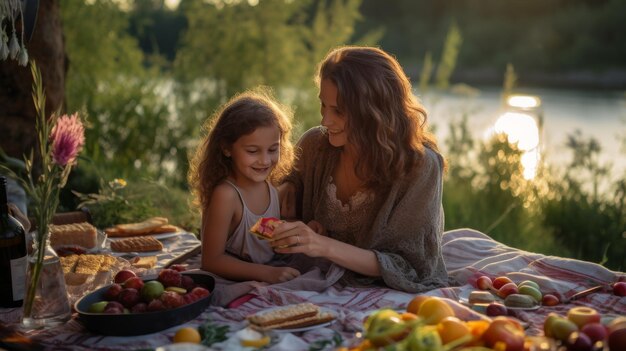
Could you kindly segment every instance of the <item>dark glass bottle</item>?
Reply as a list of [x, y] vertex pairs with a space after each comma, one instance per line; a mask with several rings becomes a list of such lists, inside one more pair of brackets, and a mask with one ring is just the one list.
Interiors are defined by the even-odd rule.
[[8, 207], [6, 181], [6, 177], [0, 177], [0, 307], [22, 307], [25, 290], [25, 281], [27, 258], [25, 232], [23, 226], [14, 218], [9, 214]]

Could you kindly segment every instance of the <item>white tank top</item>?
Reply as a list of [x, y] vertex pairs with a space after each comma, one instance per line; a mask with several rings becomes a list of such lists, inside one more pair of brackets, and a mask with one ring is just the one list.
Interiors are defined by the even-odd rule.
[[226, 179], [226, 183], [230, 184], [237, 192], [242, 203], [243, 207], [242, 217], [240, 223], [228, 237], [225, 250], [229, 253], [249, 262], [259, 263], [263, 264], [268, 262], [274, 257], [274, 251], [266, 240], [259, 239], [258, 237], [249, 233], [249, 230], [256, 221], [261, 217], [273, 217], [280, 218], [280, 206], [277, 188], [266, 182], [270, 195], [270, 203], [264, 213], [258, 215], [249, 210], [238, 187]]

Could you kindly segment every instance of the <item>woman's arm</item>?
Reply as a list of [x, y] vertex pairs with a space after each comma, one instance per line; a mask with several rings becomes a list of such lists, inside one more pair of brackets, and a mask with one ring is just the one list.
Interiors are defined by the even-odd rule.
[[377, 277], [381, 275], [380, 268], [376, 255], [373, 251], [357, 247], [316, 233], [313, 229], [302, 222], [288, 222], [282, 223], [275, 228], [274, 233], [274, 239], [271, 243], [277, 253], [291, 254], [296, 253], [303, 253], [311, 257], [323, 257], [345, 268], [368, 276]]

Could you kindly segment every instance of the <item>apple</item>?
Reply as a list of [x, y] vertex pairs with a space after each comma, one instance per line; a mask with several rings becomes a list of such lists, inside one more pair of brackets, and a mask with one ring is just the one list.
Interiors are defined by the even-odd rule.
[[554, 306], [559, 304], [560, 302], [559, 298], [552, 294], [545, 294], [542, 298], [541, 303], [542, 305], [547, 306]]
[[585, 333], [579, 332], [572, 332], [569, 336], [565, 342], [568, 351], [591, 351], [593, 344], [592, 340]]
[[417, 315], [423, 318], [424, 323], [430, 325], [435, 325], [439, 323], [443, 318], [451, 316], [455, 316], [453, 309], [442, 299], [437, 297], [431, 297], [421, 303]]
[[163, 303], [160, 299], [156, 298], [155, 298], [148, 303], [147, 307], [147, 311], [149, 312], [165, 310], [165, 307]]
[[477, 279], [476, 283], [476, 287], [482, 290], [489, 290], [493, 285], [491, 278], [487, 276], [481, 276]]
[[104, 298], [109, 301], [113, 301], [117, 300], [119, 294], [123, 289], [122, 285], [118, 284], [119, 283], [114, 283], [106, 290], [104, 294]]
[[626, 296], [626, 282], [622, 281], [621, 281], [613, 284], [613, 293], [617, 296]]
[[124, 269], [118, 272], [114, 277], [114, 283], [122, 284], [123, 283], [128, 279], [132, 277], [136, 277], [136, 273], [130, 270]]
[[498, 289], [497, 294], [500, 297], [504, 299], [505, 298], [509, 295], [511, 294], [515, 294], [519, 293], [518, 287], [515, 283], [511, 282], [512, 283], [507, 283], [503, 285]]
[[524, 346], [525, 334], [523, 328], [517, 323], [507, 317], [499, 316], [493, 319], [489, 326], [482, 335], [482, 340], [485, 342], [486, 346], [493, 348], [497, 342], [503, 342], [506, 346], [506, 351], [520, 351], [524, 350]]
[[585, 333], [593, 342], [601, 341], [606, 339], [608, 334], [606, 327], [600, 323], [594, 323], [589, 323], [585, 325], [581, 328], [581, 332]]
[[538, 284], [538, 283], [535, 282], [530, 280], [525, 280], [518, 284], [518, 287], [522, 288], [520, 287], [527, 285], [531, 286], [536, 289], [540, 291], [541, 290]]
[[140, 291], [144, 285], [144, 281], [139, 277], [132, 277], [128, 279], [122, 284], [124, 288], [132, 288], [138, 291]]
[[133, 288], [125, 288], [119, 293], [118, 298], [118, 300], [123, 306], [127, 308], [131, 308], [141, 300], [138, 290], [137, 290]]
[[585, 324], [592, 323], [596, 323], [600, 322], [601, 317], [599, 313], [595, 309], [588, 307], [581, 306], [577, 306], [570, 309], [567, 314], [567, 318], [571, 321], [575, 323], [580, 330]]
[[156, 280], [152, 280], [145, 283], [141, 289], [140, 292], [142, 299], [146, 302], [150, 302], [153, 300], [158, 298], [164, 292], [164, 288], [163, 284]]
[[527, 295], [532, 297], [539, 304], [542, 300], [542, 294], [540, 290], [531, 285], [527, 284], [528, 285], [522, 285], [518, 287], [518, 290], [519, 294]]
[[500, 276], [498, 277], [497, 277], [493, 280], [492, 285], [494, 289], [498, 290], [503, 286], [506, 284], [511, 283], [513, 283], [513, 281], [509, 278], [505, 276]]
[[613, 330], [608, 336], [608, 341], [609, 349], [612, 350], [625, 350], [626, 348], [626, 328], [621, 328], [619, 329]]
[[133, 313], [143, 313], [147, 311], [147, 304], [144, 302], [138, 302], [138, 303], [131, 307], [130, 312]]
[[104, 313], [113, 314], [123, 314], [124, 312], [124, 306], [120, 303], [116, 301], [109, 301], [105, 307], [103, 311]]
[[185, 304], [185, 299], [184, 301], [183, 296], [175, 292], [171, 291], [165, 291], [160, 295], [159, 299], [163, 302], [163, 304], [166, 308], [167, 309], [171, 309], [176, 308]]
[[558, 318], [551, 324], [552, 330], [552, 336], [556, 339], [562, 341], [566, 341], [572, 333], [578, 331], [578, 328], [576, 324], [570, 320], [566, 318]]
[[91, 304], [88, 309], [88, 312], [93, 313], [100, 313], [104, 312], [104, 310], [109, 301], [100, 301]]
[[157, 279], [166, 287], [174, 286], [175, 287], [182, 287], [182, 274], [178, 271], [173, 269], [165, 268], [160, 271]]
[[614, 318], [607, 323], [606, 326], [608, 332], [610, 333], [614, 331], [619, 329], [626, 328], [626, 316], [619, 316], [615, 318]]
[[492, 317], [499, 316], [504, 316], [508, 315], [508, 308], [500, 303], [494, 302], [486, 306], [485, 313], [488, 316]]
[[543, 325], [544, 331], [544, 335], [547, 337], [553, 337], [553, 332], [552, 334], [553, 328], [553, 323], [558, 319], [563, 319], [564, 317], [554, 312], [550, 312], [545, 319]]

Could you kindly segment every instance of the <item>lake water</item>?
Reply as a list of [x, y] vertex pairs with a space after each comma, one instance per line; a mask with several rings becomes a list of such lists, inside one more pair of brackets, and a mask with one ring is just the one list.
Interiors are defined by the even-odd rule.
[[[593, 136], [601, 145], [600, 160], [602, 164], [609, 162], [613, 163], [612, 173], [614, 177], [621, 175], [626, 171], [626, 151], [621, 151], [621, 138], [626, 138], [626, 92], [610, 91], [574, 91], [550, 89], [529, 89], [515, 93], [534, 95], [541, 99], [540, 111], [543, 115], [543, 128], [540, 139], [540, 147], [544, 154], [544, 160], [552, 164], [564, 165], [570, 162], [572, 154], [566, 146], [567, 136], [580, 129], [585, 140]], [[474, 96], [449, 93], [438, 95], [426, 94], [420, 98], [429, 111], [429, 122], [435, 126], [438, 138], [443, 146], [448, 133], [448, 124], [452, 121], [459, 120], [465, 112], [468, 116], [468, 124], [474, 138], [482, 137], [504, 112], [501, 102], [501, 89], [491, 88], [483, 88]]]

